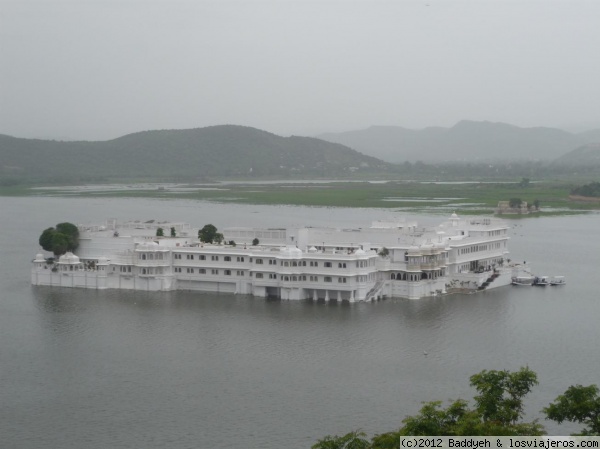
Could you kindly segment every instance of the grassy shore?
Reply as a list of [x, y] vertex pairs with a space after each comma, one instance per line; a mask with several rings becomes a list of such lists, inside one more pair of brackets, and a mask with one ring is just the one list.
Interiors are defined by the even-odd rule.
[[131, 184], [53, 188], [44, 189], [20, 186], [0, 188], [0, 195], [17, 196], [25, 195], [54, 196], [152, 198], [175, 198], [251, 204], [280, 204], [331, 207], [388, 208], [411, 212], [443, 212], [454, 210], [463, 214], [492, 214], [499, 201], [507, 201], [511, 198], [518, 198], [531, 204], [535, 199], [541, 203], [542, 212], [526, 215], [532, 216], [580, 213], [592, 210], [600, 210], [600, 203], [575, 201], [568, 196], [573, 184], [565, 182], [536, 182], [524, 187], [519, 183], [458, 183], [385, 181], [337, 182], [320, 181], [290, 183], [269, 181], [248, 183], [223, 183], [196, 185], [188, 184], [160, 186], [155, 184]]

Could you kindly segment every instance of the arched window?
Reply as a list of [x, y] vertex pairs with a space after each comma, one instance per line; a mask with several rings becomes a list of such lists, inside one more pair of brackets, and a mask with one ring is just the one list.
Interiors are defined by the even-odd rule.
[[391, 274], [391, 279], [394, 280], [396, 279], [396, 274], [394, 273]]
[[142, 260], [146, 260], [146, 254], [142, 254]]

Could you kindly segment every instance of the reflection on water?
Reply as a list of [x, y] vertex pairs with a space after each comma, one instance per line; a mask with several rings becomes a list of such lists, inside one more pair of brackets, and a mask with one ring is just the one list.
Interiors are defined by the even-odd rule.
[[[374, 219], [394, 216], [388, 211], [339, 209], [333, 215], [329, 209], [210, 205], [204, 203], [126, 200], [14, 199], [0, 197], [0, 206], [20, 222], [9, 222], [0, 237], [4, 260], [0, 280], [3, 292], [0, 300], [1, 383], [0, 432], [7, 447], [124, 447], [216, 447], [307, 448], [321, 436], [362, 428], [370, 434], [395, 429], [406, 415], [416, 413], [422, 401], [473, 397], [467, 377], [484, 369], [517, 369], [526, 364], [538, 373], [540, 382], [529, 399], [527, 409], [530, 419], [570, 385], [598, 383], [599, 363], [596, 346], [600, 333], [597, 323], [600, 307], [593, 284], [597, 268], [596, 251], [590, 243], [596, 237], [600, 216], [521, 220], [510, 242], [514, 258], [529, 260], [538, 274], [565, 274], [568, 285], [556, 288], [505, 288], [472, 295], [438, 297], [415, 301], [398, 299], [369, 304], [270, 301], [252, 297], [181, 292], [155, 293], [30, 287], [28, 277], [29, 262], [37, 250], [35, 242], [42, 229], [61, 221], [89, 222], [111, 216], [140, 219], [165, 217], [201, 224], [209, 220], [223, 227], [242, 223], [286, 225], [304, 221], [360, 226]], [[566, 434], [578, 428], [545, 423], [551, 433]]]

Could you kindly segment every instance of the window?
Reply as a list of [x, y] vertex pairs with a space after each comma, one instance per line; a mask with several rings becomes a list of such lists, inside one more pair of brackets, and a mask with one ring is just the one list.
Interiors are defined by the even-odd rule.
[[226, 270], [225, 269], [224, 274], [230, 276], [231, 274], [231, 270]]
[[236, 276], [244, 276], [244, 271], [238, 270], [236, 274], [238, 275]]
[[338, 268], [346, 268], [346, 263], [338, 263]]
[[206, 274], [206, 269], [200, 269], [198, 270], [199, 274]]
[[332, 263], [330, 262], [325, 262], [324, 265], [326, 268], [330, 268], [332, 267]]
[[199, 260], [206, 260], [206, 256], [204, 255], [199, 255]]
[[212, 275], [217, 275], [219, 274], [219, 270], [217, 269], [212, 269], [211, 272]]
[[181, 254], [174, 254], [174, 259], [181, 259]]
[[194, 269], [192, 268], [187, 268], [187, 272], [188, 274], [192, 274], [194, 273]]
[[256, 273], [255, 277], [261, 279], [263, 278], [263, 273]]
[[269, 274], [269, 279], [277, 279], [277, 275], [272, 273]]
[[142, 260], [146, 260], [146, 254], [142, 254], [141, 256]]
[[309, 278], [311, 282], [317, 282], [318, 280], [318, 276], [310, 276], [310, 278]]
[[332, 282], [332, 278], [330, 277], [326, 277], [328, 276], [324, 277], [324, 282]]
[[175, 269], [174, 267], [174, 271], [177, 273], [181, 273], [182, 269], [180, 267], [176, 267]]
[[317, 261], [311, 261], [310, 264], [311, 267], [317, 267], [319, 266]]
[[297, 281], [297, 279], [298, 281], [297, 276], [292, 276], [292, 280], [291, 278], [292, 281]]
[[304, 275], [300, 277], [301, 279], [299, 280], [306, 281], [307, 280], [306, 276]]
[[263, 260], [261, 259], [256, 259], [256, 264], [263, 264]]
[[270, 265], [276, 265], [276, 260], [272, 259], [270, 259], [269, 262]]
[[188, 260], [192, 260], [194, 259], [194, 255], [192, 254], [188, 254], [187, 257]]
[[344, 277], [340, 277], [339, 279], [338, 277], [338, 283], [346, 283], [347, 281], [348, 280]]
[[229, 256], [225, 256], [224, 259], [226, 262], [230, 262], [231, 261], [231, 257]]
[[211, 258], [212, 261], [217, 261], [219, 260], [218, 256], [214, 255], [212, 255]]
[[237, 257], [237, 262], [244, 262], [244, 257]]

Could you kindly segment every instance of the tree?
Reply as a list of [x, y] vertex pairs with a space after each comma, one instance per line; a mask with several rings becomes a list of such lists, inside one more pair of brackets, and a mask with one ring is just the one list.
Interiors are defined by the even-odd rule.
[[171, 227], [170, 230], [170, 236], [172, 237], [176, 237], [176, 231], [175, 227]]
[[591, 385], [586, 387], [579, 385], [574, 386], [570, 386], [563, 394], [558, 396], [549, 406], [543, 409], [548, 419], [555, 421], [560, 424], [564, 421], [583, 423], [587, 426], [581, 432], [582, 435], [600, 435], [600, 403], [599, 388], [595, 385]]
[[66, 222], [56, 224], [56, 227], [51, 227], [44, 230], [40, 236], [38, 241], [44, 250], [53, 252], [56, 255], [61, 255], [68, 251], [75, 251], [79, 245], [79, 230], [74, 224]]
[[210, 224], [206, 224], [203, 228], [199, 230], [198, 235], [199, 240], [204, 243], [213, 243], [218, 233], [217, 234], [217, 229], [214, 225]]
[[484, 371], [470, 377], [470, 385], [475, 387], [480, 394], [474, 397], [478, 411], [484, 421], [493, 421], [505, 426], [516, 423], [523, 415], [523, 397], [530, 392], [532, 387], [538, 384], [536, 373], [526, 367], [522, 367], [518, 372], [501, 371]]
[[221, 233], [216, 233], [214, 238], [214, 242], [218, 244], [220, 244], [222, 243], [224, 239], [224, 235]]
[[236, 247], [236, 242], [233, 240], [231, 240], [227, 243], [230, 245], [234, 247]]
[[[355, 446], [376, 449], [399, 449], [399, 436], [538, 436], [544, 434], [543, 426], [534, 421], [529, 423], [519, 421], [523, 415], [523, 398], [537, 382], [537, 375], [526, 366], [516, 372], [504, 371], [483, 371], [470, 377], [471, 384], [479, 393], [474, 399], [476, 404], [475, 408], [470, 407], [467, 401], [460, 399], [453, 401], [444, 409], [441, 401], [426, 402], [417, 415], [407, 417], [402, 421], [403, 425], [396, 431], [376, 435], [372, 438], [370, 446]], [[312, 449], [330, 449], [352, 447], [343, 445], [356, 438], [362, 443], [365, 435], [356, 431], [341, 437], [328, 436], [314, 445]]]
[[341, 436], [327, 436], [319, 441], [310, 448], [312, 449], [369, 449], [371, 446], [368, 440], [364, 438], [366, 434], [360, 431], [352, 431], [345, 435]]
[[520, 182], [519, 181], [519, 186], [524, 188], [529, 187], [530, 183], [530, 179], [525, 177], [524, 176]]
[[522, 200], [519, 198], [510, 198], [509, 203], [509, 207], [512, 208], [520, 208], [522, 203]]
[[46, 251], [52, 252], [52, 238], [56, 231], [53, 227], [51, 227], [44, 230], [39, 238], [39, 243], [42, 248]]
[[255, 246], [259, 245], [259, 240], [258, 238], [254, 238], [252, 241], [252, 245]]
[[389, 255], [389, 251], [388, 248], [384, 247], [382, 247], [379, 252], [378, 255], [381, 257], [387, 257]]
[[52, 252], [57, 256], [64, 254], [68, 251], [69, 247], [69, 238], [64, 234], [55, 231], [52, 235], [51, 244], [52, 248]]
[[158, 227], [156, 231], [156, 236], [159, 237], [163, 237], [164, 235], [164, 231], [162, 227]]

